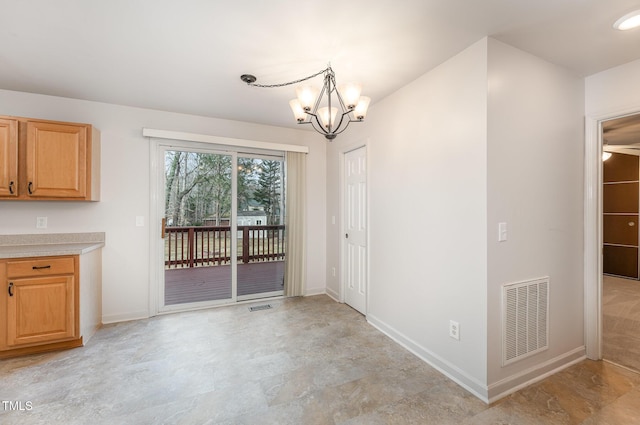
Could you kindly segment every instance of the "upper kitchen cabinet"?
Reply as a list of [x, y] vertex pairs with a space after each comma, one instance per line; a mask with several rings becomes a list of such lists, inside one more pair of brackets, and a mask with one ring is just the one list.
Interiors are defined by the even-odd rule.
[[18, 193], [17, 187], [18, 173], [18, 124], [17, 120], [7, 119], [0, 118], [0, 197], [16, 197]]
[[[18, 165], [17, 179], [9, 180], [5, 185], [5, 175], [0, 176], [0, 198], [22, 200], [62, 200], [95, 201], [99, 200], [100, 154], [100, 134], [92, 125], [39, 120], [26, 118], [0, 117], [0, 124], [13, 121], [17, 123], [17, 156], [15, 148], [11, 153], [9, 148], [0, 151], [9, 153], [2, 157], [2, 165], [11, 160]], [[10, 129], [0, 135], [0, 140], [4, 140], [5, 134], [10, 134]], [[8, 148], [11, 142], [5, 142]]]

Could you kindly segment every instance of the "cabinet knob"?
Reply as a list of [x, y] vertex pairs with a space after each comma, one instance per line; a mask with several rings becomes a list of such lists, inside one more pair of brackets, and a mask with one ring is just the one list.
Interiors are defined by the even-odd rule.
[[11, 181], [9, 184], [9, 190], [10, 194], [14, 194], [15, 193], [14, 189], [15, 185], [14, 181]]
[[13, 295], [13, 286], [14, 286], [13, 282], [10, 282], [8, 288], [8, 293], [10, 297], [13, 297], [14, 293]]

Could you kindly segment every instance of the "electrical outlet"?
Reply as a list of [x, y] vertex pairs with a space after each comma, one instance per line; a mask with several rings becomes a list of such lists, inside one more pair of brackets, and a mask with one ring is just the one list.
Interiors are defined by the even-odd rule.
[[460, 340], [460, 330], [459, 323], [455, 321], [451, 320], [450, 319], [449, 328], [449, 336], [457, 340]]
[[37, 217], [36, 220], [36, 228], [40, 229], [44, 229], [47, 228], [47, 224], [48, 218], [46, 217]]
[[336, 269], [334, 266], [332, 269], [332, 273], [333, 277], [336, 277]]

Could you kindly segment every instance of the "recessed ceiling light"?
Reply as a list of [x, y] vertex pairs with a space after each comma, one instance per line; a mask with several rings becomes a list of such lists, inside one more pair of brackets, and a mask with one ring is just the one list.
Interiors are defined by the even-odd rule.
[[625, 15], [616, 21], [613, 26], [616, 29], [624, 31], [625, 30], [629, 30], [640, 26], [640, 10], [636, 10]]

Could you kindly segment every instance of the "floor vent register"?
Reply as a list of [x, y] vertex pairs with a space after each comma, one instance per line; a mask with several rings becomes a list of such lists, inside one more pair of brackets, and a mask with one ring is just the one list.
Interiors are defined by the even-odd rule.
[[273, 308], [271, 304], [263, 304], [265, 305], [260, 305], [248, 307], [251, 312], [265, 310]]

